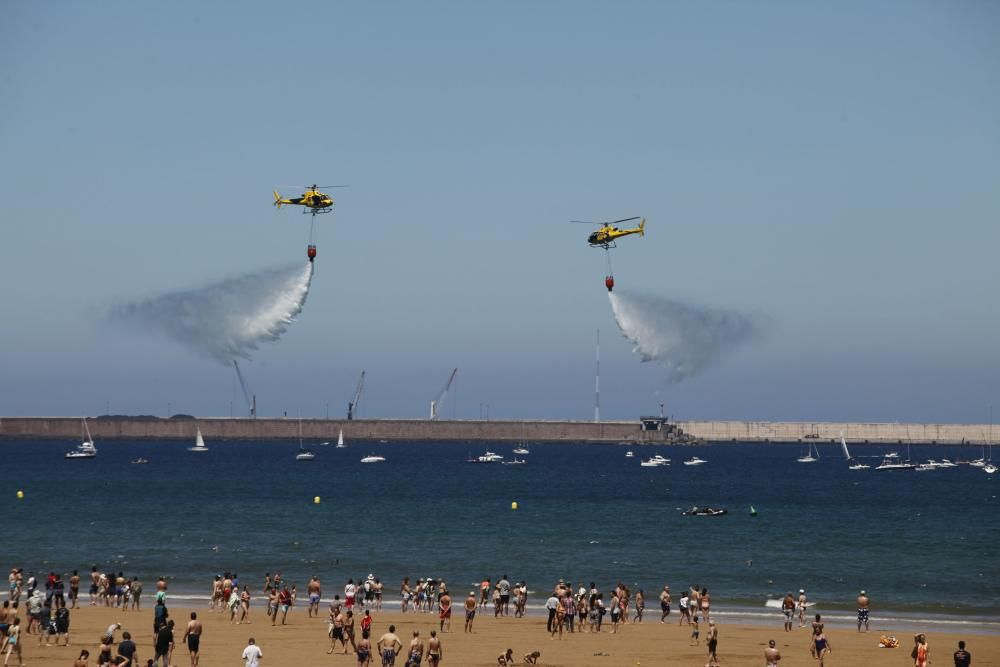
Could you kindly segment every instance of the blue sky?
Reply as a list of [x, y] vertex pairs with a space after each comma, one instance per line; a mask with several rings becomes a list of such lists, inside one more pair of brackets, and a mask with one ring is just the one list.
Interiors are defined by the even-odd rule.
[[[230, 414], [233, 373], [168, 342], [119, 332], [103, 315], [116, 301], [187, 287], [302, 258], [308, 232], [306, 217], [270, 207], [270, 190], [279, 183], [351, 183], [337, 195], [337, 213], [319, 222], [317, 272], [305, 311], [283, 340], [262, 350], [245, 368], [265, 414], [342, 414], [361, 368], [368, 369], [367, 415], [422, 416], [453, 366], [459, 366], [457, 401], [444, 414], [477, 418], [481, 402], [497, 417], [591, 417], [594, 332], [602, 330], [603, 416], [624, 419], [655, 410], [661, 399], [678, 418], [985, 421], [991, 403], [1000, 407], [1000, 271], [996, 263], [1000, 241], [1000, 7], [991, 2], [910, 2], [738, 2], [274, 3], [7, 2], [0, 7], [0, 282], [0, 414], [137, 413]], [[641, 215], [649, 219], [647, 238], [624, 241], [613, 256], [619, 286], [703, 304], [765, 314], [775, 323], [766, 339], [741, 348], [701, 376], [669, 387], [657, 366], [641, 363], [616, 331], [603, 287], [604, 257], [583, 243], [587, 229], [564, 221]]]

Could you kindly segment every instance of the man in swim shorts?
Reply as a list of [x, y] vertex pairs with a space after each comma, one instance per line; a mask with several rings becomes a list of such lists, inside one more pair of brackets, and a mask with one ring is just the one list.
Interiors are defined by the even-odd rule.
[[191, 662], [191, 667], [198, 667], [200, 644], [200, 637], [202, 633], [202, 625], [201, 621], [197, 620], [197, 612], [191, 612], [190, 619], [183, 637], [182, 642], [186, 643], [188, 648]]
[[408, 656], [405, 667], [419, 667], [424, 655], [424, 644], [419, 635], [419, 631], [413, 631], [413, 637], [408, 648]]
[[857, 626], [858, 632], [861, 632], [861, 627], [863, 623], [866, 633], [869, 629], [869, 608], [870, 600], [865, 591], [861, 590], [857, 600], [858, 611], [857, 620]]
[[307, 589], [309, 600], [308, 617], [316, 616], [318, 619], [319, 611], [319, 605], [321, 597], [321, 585], [317, 576], [314, 574], [308, 584]]
[[452, 612], [451, 605], [451, 599], [446, 589], [440, 596], [438, 602], [439, 610], [440, 628], [443, 633], [445, 630], [446, 621], [450, 632], [450, 621]]
[[782, 601], [782, 611], [784, 618], [784, 629], [786, 633], [792, 630], [795, 602], [791, 592], [789, 592]]
[[659, 597], [661, 606], [661, 623], [665, 623], [665, 620], [670, 612], [671, 600], [670, 589], [669, 585], [665, 585]]
[[471, 634], [473, 621], [475, 617], [477, 609], [477, 604], [474, 591], [470, 591], [465, 603], [465, 622], [464, 631]]
[[371, 651], [370, 638], [370, 633], [368, 629], [364, 629], [362, 633], [362, 637], [357, 646], [356, 653], [358, 667], [368, 667], [370, 664], [370, 655]]
[[395, 625], [389, 625], [389, 631], [381, 636], [376, 645], [382, 657], [382, 667], [392, 667], [394, 664], [395, 656], [402, 647], [401, 641], [395, 634]]

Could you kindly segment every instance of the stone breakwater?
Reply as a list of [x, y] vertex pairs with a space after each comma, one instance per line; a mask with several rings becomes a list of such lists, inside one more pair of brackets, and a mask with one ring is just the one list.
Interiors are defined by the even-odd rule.
[[[838, 441], [842, 432], [850, 444], [982, 444], [991, 436], [989, 425], [807, 422], [700, 421], [662, 422], [655, 417], [632, 421], [484, 420], [371, 419], [354, 420], [332, 419], [301, 419], [302, 438], [309, 440], [334, 441], [342, 429], [345, 439], [370, 441], [507, 442], [577, 442], [648, 444], [697, 444], [703, 442], [819, 442]], [[88, 424], [94, 439], [193, 439], [199, 427], [206, 439], [239, 440], [299, 439], [299, 420], [290, 418], [197, 418], [179, 415], [169, 418], [146, 416], [106, 416], [88, 417]], [[0, 417], [0, 439], [76, 439], [81, 437], [81, 416], [71, 417]]]

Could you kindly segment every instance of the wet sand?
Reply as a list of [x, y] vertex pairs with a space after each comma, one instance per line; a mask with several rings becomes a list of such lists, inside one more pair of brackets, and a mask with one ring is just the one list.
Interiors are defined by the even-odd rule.
[[[491, 613], [476, 615], [473, 634], [463, 634], [464, 614], [456, 608], [451, 631], [443, 634], [444, 665], [471, 667], [496, 665], [497, 656], [512, 647], [519, 662], [526, 652], [541, 651], [539, 664], [551, 667], [629, 667], [666, 664], [699, 666], [707, 663], [706, 645], [690, 646], [688, 626], [677, 626], [677, 616], [671, 613], [672, 622], [660, 625], [657, 613], [640, 625], [629, 623], [613, 636], [607, 623], [601, 633], [564, 634], [563, 640], [549, 638], [543, 617], [495, 619]], [[327, 654], [327, 604], [321, 604], [321, 619], [307, 619], [304, 606], [289, 612], [287, 626], [272, 627], [261, 603], [251, 609], [251, 625], [230, 625], [227, 614], [211, 613], [205, 608], [193, 608], [204, 623], [201, 666], [210, 667], [238, 666], [249, 636], [254, 636], [264, 655], [263, 665], [274, 667], [326, 665], [356, 667], [355, 655]], [[31, 667], [69, 667], [82, 647], [91, 650], [90, 666], [96, 665], [98, 637], [110, 623], [119, 622], [137, 641], [142, 667], [152, 655], [152, 609], [134, 612], [87, 606], [71, 612], [70, 648], [37, 646], [37, 635], [24, 636], [24, 662]], [[775, 639], [782, 656], [781, 666], [818, 664], [808, 651], [809, 627], [784, 633], [779, 617], [773, 627], [719, 624], [719, 660], [724, 667], [764, 666], [763, 651], [769, 639]], [[827, 634], [833, 650], [824, 663], [829, 666], [912, 666], [909, 654], [912, 647], [912, 632], [880, 627], [876, 622], [868, 634], [859, 634], [853, 629], [829, 628]], [[1000, 665], [1000, 636], [928, 633], [932, 664], [950, 666], [959, 639], [965, 639], [975, 666]], [[405, 647], [416, 629], [425, 640], [437, 626], [436, 614], [384, 612], [374, 615], [372, 644], [393, 623]], [[192, 607], [171, 606], [177, 647], [171, 664], [186, 667], [190, 664], [187, 648], [179, 645]], [[899, 649], [877, 649], [879, 633], [894, 634], [902, 641]], [[399, 656], [395, 667], [402, 667], [404, 660]], [[371, 664], [380, 667], [381, 661], [376, 657]], [[701, 624], [702, 640], [708, 626]]]

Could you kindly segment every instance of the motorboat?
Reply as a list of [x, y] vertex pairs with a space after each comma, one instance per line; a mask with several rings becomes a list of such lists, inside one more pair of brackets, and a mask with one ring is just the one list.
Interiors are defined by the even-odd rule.
[[707, 460], [703, 460], [696, 456], [693, 456], [689, 459], [684, 461], [683, 464], [687, 466], [692, 466], [701, 465], [707, 463]]
[[988, 463], [983, 467], [983, 471], [988, 474], [994, 474], [998, 470], [997, 466], [992, 463]]
[[809, 443], [805, 454], [797, 458], [797, 463], [809, 463], [818, 461], [820, 457], [818, 451], [813, 443]]
[[918, 464], [914, 469], [919, 472], [922, 472], [934, 470], [940, 467], [935, 462], [931, 461], [926, 463]]
[[130, 463], [134, 465], [144, 465], [149, 463], [148, 459], [143, 458], [139, 458], [131, 461]]
[[899, 457], [899, 453], [895, 451], [891, 451], [884, 455], [885, 460], [886, 459], [898, 459]]
[[849, 470], [864, 470], [872, 468], [870, 465], [855, 461], [852, 465], [849, 466]]
[[526, 464], [526, 460], [522, 459], [515, 458], [511, 461], [502, 461], [502, 465], [522, 465]]
[[336, 444], [335, 448], [346, 448], [347, 446], [345, 443], [342, 429], [340, 429], [338, 436], [337, 444]]
[[194, 446], [187, 448], [187, 451], [192, 452], [206, 452], [210, 450], [205, 444], [200, 428], [197, 428], [196, 437], [196, 441]]
[[630, 450], [626, 452], [625, 457], [628, 458], [634, 458], [634, 453]]
[[657, 454], [646, 460], [640, 462], [640, 466], [645, 467], [653, 467], [668, 466], [671, 460], [658, 454]]
[[386, 461], [385, 457], [373, 453], [369, 455], [364, 457], [359, 461], [362, 463], [377, 463]]
[[914, 464], [907, 462], [902, 462], [897, 459], [886, 457], [874, 470], [878, 471], [897, 470], [911, 470], [915, 468]]
[[728, 514], [728, 510], [719, 508], [705, 508], [693, 507], [688, 510], [682, 512], [682, 515], [687, 516], [720, 516]]
[[473, 459], [469, 459], [470, 462], [481, 463], [498, 463], [502, 462], [504, 458], [503, 456], [487, 450], [483, 455], [478, 456]]
[[75, 449], [65, 453], [64, 459], [88, 459], [96, 457], [97, 453], [97, 449], [89, 430], [86, 419], [82, 419], [82, 431], [81, 442]]

